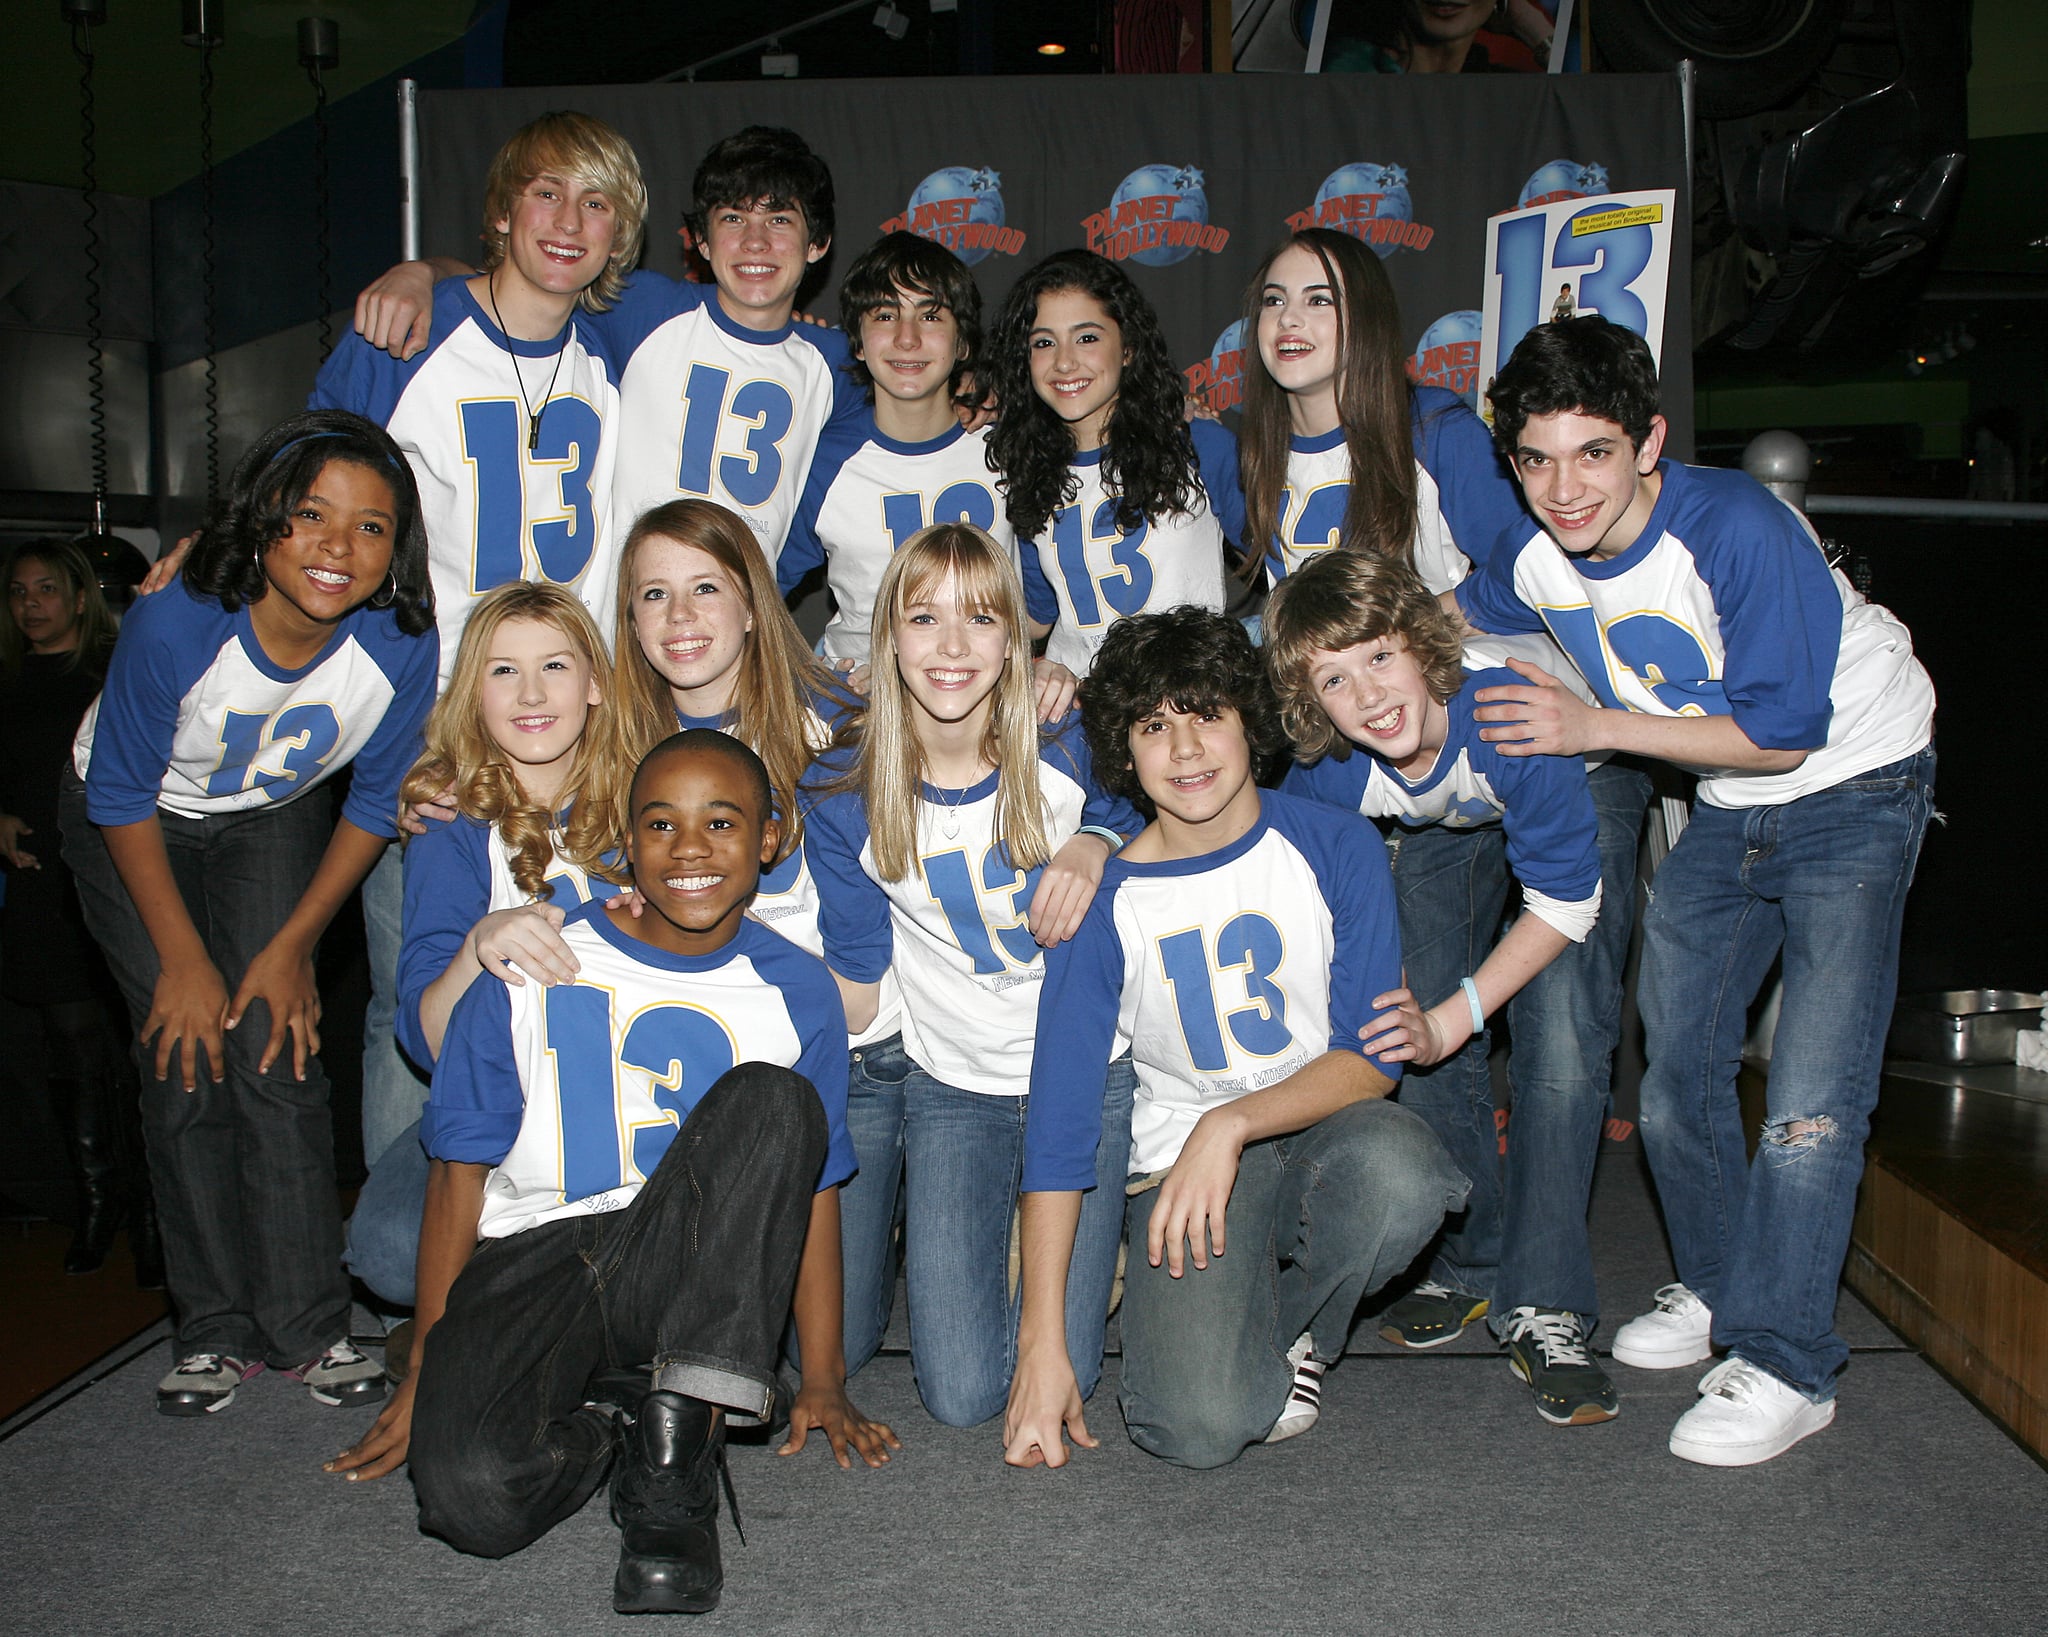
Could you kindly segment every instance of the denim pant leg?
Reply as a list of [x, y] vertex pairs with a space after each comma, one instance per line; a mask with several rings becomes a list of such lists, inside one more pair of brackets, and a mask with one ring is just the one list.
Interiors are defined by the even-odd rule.
[[1131, 1438], [1143, 1449], [1177, 1464], [1201, 1468], [1224, 1465], [1267, 1434], [1284, 1406], [1292, 1378], [1285, 1351], [1305, 1329], [1315, 1336], [1317, 1357], [1340, 1356], [1360, 1301], [1406, 1268], [1469, 1191], [1438, 1139], [1421, 1117], [1389, 1100], [1350, 1104], [1300, 1133], [1247, 1146], [1226, 1214], [1227, 1253], [1200, 1270], [1187, 1263], [1181, 1279], [1148, 1264], [1144, 1248], [1158, 1189], [1133, 1197], [1128, 1213], [1131, 1245], [1122, 1322], [1124, 1356], [1122, 1403]]
[[[346, 1334], [349, 1310], [335, 1185], [328, 1084], [316, 1057], [308, 1060], [305, 1081], [295, 1081], [288, 1046], [267, 1074], [256, 1069], [270, 1029], [268, 1008], [257, 1002], [226, 1037], [221, 1084], [204, 1072], [188, 1094], [177, 1072], [157, 1081], [150, 1053], [141, 1052], [143, 1117], [181, 1351], [217, 1350], [282, 1366], [300, 1365]], [[326, 797], [315, 794], [296, 802], [199, 820], [159, 813], [171, 871], [211, 957], [232, 994], [251, 960], [296, 908], [333, 829]], [[85, 818], [82, 789], [73, 780], [64, 800], [67, 856], [79, 881], [89, 925], [105, 950], [138, 1029], [148, 1013], [159, 970], [155, 949], [97, 830]]]
[[1090, 1398], [1101, 1380], [1108, 1309], [1124, 1230], [1132, 1108], [1137, 1087], [1136, 1067], [1128, 1053], [1109, 1064], [1105, 1086], [1101, 1137], [1097, 1146], [1095, 1186], [1084, 1194], [1068, 1274], [1064, 1312], [1069, 1357], [1082, 1399]]
[[[1407, 985], [1425, 1008], [1441, 1003], [1479, 966], [1497, 939], [1508, 886], [1504, 841], [1498, 825], [1460, 829], [1441, 826], [1399, 832], [1392, 863]], [[1481, 1031], [1454, 1056], [1425, 1070], [1404, 1072], [1398, 1094], [1400, 1102], [1426, 1120], [1472, 1187], [1464, 1212], [1446, 1226], [1431, 1264], [1430, 1277], [1453, 1289], [1492, 1297], [1501, 1253], [1503, 1196], [1500, 1139], [1489, 1066], [1490, 1032]]]
[[402, 942], [403, 880], [401, 847], [389, 846], [361, 887], [370, 988], [365, 1014], [362, 1062], [362, 1151], [372, 1162], [386, 1151], [401, 1132], [419, 1121], [427, 1095], [427, 1080], [406, 1058], [395, 1041], [396, 973]]
[[646, 1184], [624, 1210], [551, 1222], [484, 1244], [454, 1283], [444, 1317], [427, 1336], [416, 1392], [410, 1458], [423, 1529], [479, 1556], [502, 1556], [525, 1546], [581, 1507], [605, 1478], [613, 1448], [610, 1416], [583, 1406], [586, 1382], [600, 1364], [625, 1369], [653, 1360], [659, 1385], [756, 1414], [765, 1406], [809, 1220], [811, 1190], [828, 1145], [825, 1117], [811, 1084], [786, 1069], [748, 1062], [726, 1073], [698, 1102]]
[[1650, 776], [1635, 766], [1610, 761], [1588, 775], [1598, 821], [1602, 879], [1602, 911], [1585, 940], [1568, 946], [1510, 1001], [1512, 1106], [1507, 1138], [1501, 1265], [1489, 1325], [1503, 1335], [1508, 1314], [1519, 1305], [1577, 1313], [1589, 1335], [1598, 1323], [1598, 1307], [1587, 1219], [1593, 1172], [1609, 1101], [1613, 1055], [1619, 1037], [1625, 963], [1634, 921], [1636, 870], [1643, 819], [1651, 792]]
[[[1775, 906], [1782, 929], [1783, 1000], [1768, 1081], [1766, 1122], [1730, 1227], [1722, 1268], [1709, 1298], [1716, 1343], [1774, 1373], [1814, 1400], [1829, 1398], [1848, 1353], [1832, 1326], [1871, 1114], [1877, 1102], [1883, 1047], [1895, 999], [1902, 912], [1933, 801], [1934, 752], [1930, 749], [1813, 795], [1750, 815], [1746, 885]], [[1787, 1127], [1808, 1122], [1819, 1128], [1794, 1135]]]
[[905, 1082], [905, 1260], [913, 1368], [922, 1400], [933, 1417], [952, 1426], [974, 1426], [1003, 1411], [1014, 1366], [1017, 1304], [1009, 1283], [1009, 1248], [1021, 1174], [1025, 1098], [979, 1094], [948, 1085], [919, 1068]]
[[901, 1188], [904, 1166], [905, 1082], [915, 1069], [898, 1036], [852, 1049], [846, 1123], [859, 1171], [841, 1188], [840, 1207], [844, 1293], [844, 1344], [846, 1371], [849, 1378], [872, 1358], [888, 1328], [899, 1266], [894, 1230], [901, 1217]]
[[380, 1301], [405, 1310], [414, 1306], [417, 1256], [430, 1163], [420, 1141], [419, 1121], [400, 1134], [370, 1168], [347, 1226], [345, 1265]]

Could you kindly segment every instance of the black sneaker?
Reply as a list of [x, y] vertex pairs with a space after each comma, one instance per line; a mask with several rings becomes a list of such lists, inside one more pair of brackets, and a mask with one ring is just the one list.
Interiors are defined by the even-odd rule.
[[1415, 1350], [1429, 1349], [1457, 1339], [1466, 1328], [1488, 1313], [1489, 1299], [1452, 1289], [1433, 1281], [1426, 1281], [1385, 1309], [1378, 1334], [1389, 1343]]
[[708, 1403], [668, 1391], [649, 1391], [634, 1412], [617, 1419], [620, 1443], [611, 1483], [610, 1513], [621, 1532], [621, 1548], [612, 1605], [619, 1614], [708, 1612], [717, 1606], [723, 1586], [717, 1523], [719, 1478], [724, 1475], [724, 1424]]
[[1574, 1313], [1523, 1306], [1511, 1310], [1505, 1340], [1511, 1370], [1532, 1389], [1538, 1413], [1555, 1425], [1585, 1425], [1611, 1420], [1618, 1415], [1618, 1400], [1612, 1382], [1587, 1349], [1579, 1319]]

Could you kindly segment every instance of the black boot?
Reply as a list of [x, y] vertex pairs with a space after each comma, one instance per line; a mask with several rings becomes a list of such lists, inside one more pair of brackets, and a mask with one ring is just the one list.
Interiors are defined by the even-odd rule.
[[717, 1523], [717, 1483], [723, 1467], [725, 1426], [709, 1404], [670, 1391], [649, 1391], [634, 1414], [618, 1418], [620, 1444], [611, 1481], [611, 1516], [621, 1531], [621, 1551], [612, 1604], [617, 1613], [703, 1613], [716, 1608], [723, 1585]]
[[78, 1179], [79, 1211], [75, 1233], [63, 1259], [66, 1274], [81, 1275], [97, 1271], [104, 1263], [124, 1213], [124, 1183], [117, 1112], [102, 1080], [96, 1076], [85, 1079], [50, 1078], [49, 1089], [69, 1142]]

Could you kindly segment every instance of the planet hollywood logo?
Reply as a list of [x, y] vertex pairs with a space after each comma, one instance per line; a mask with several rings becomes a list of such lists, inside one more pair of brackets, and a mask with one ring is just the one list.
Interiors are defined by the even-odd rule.
[[916, 186], [905, 213], [880, 224], [879, 232], [908, 231], [950, 249], [967, 265], [977, 264], [993, 252], [1014, 257], [1022, 252], [1027, 237], [1023, 230], [1006, 226], [999, 174], [988, 167], [948, 166], [931, 173]]
[[1236, 406], [1242, 402], [1245, 335], [1244, 321], [1239, 318], [1218, 335], [1207, 358], [1184, 370], [1188, 392], [1212, 411], [1219, 412]]
[[1583, 164], [1572, 159], [1555, 159], [1538, 167], [1523, 185], [1516, 208], [1528, 208], [1553, 202], [1600, 195], [1609, 191], [1608, 171], [1598, 163]]
[[1133, 171], [1118, 185], [1107, 209], [1088, 215], [1083, 222], [1087, 248], [1115, 261], [1131, 260], [1147, 266], [1172, 265], [1197, 251], [1222, 252], [1228, 241], [1229, 229], [1211, 225], [1202, 172], [1191, 165], [1150, 164]]
[[1399, 249], [1423, 251], [1433, 239], [1435, 228], [1415, 222], [1405, 167], [1366, 160], [1343, 165], [1323, 181], [1310, 208], [1290, 214], [1286, 221], [1294, 232], [1317, 226], [1342, 231], [1370, 245], [1383, 260]]
[[1423, 333], [1406, 364], [1407, 375], [1416, 384], [1437, 387], [1460, 395], [1470, 407], [1476, 408], [1480, 383], [1478, 379], [1483, 318], [1480, 311], [1466, 309], [1449, 312], [1436, 319]]

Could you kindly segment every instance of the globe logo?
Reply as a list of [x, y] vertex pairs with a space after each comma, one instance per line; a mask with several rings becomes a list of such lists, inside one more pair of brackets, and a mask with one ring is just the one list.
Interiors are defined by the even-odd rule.
[[1243, 398], [1244, 320], [1233, 321], [1218, 335], [1207, 359], [1190, 367], [1184, 372], [1190, 393], [1198, 398], [1210, 409], [1217, 412], [1236, 406]]
[[1439, 387], [1462, 396], [1469, 407], [1477, 408], [1479, 385], [1478, 376], [1483, 317], [1480, 311], [1465, 309], [1445, 313], [1426, 328], [1407, 364], [1407, 373], [1416, 384]]
[[1553, 202], [1602, 194], [1610, 190], [1606, 167], [1596, 163], [1582, 164], [1572, 159], [1555, 159], [1541, 166], [1532, 173], [1522, 188], [1517, 208], [1527, 208]]
[[1176, 264], [1197, 250], [1220, 251], [1228, 241], [1228, 230], [1210, 225], [1203, 173], [1192, 165], [1148, 164], [1130, 172], [1116, 188], [1107, 210], [1089, 215], [1083, 222], [1088, 247], [1113, 260], [1133, 260], [1149, 267]]
[[1399, 248], [1424, 249], [1433, 237], [1433, 228], [1415, 223], [1405, 167], [1366, 160], [1343, 164], [1323, 181], [1310, 208], [1290, 215], [1287, 224], [1296, 231], [1315, 226], [1341, 230], [1369, 244], [1383, 260]]
[[904, 214], [881, 224], [880, 232], [909, 231], [952, 250], [965, 264], [974, 265], [993, 253], [1020, 254], [1026, 240], [1023, 230], [1007, 227], [999, 173], [990, 168], [955, 165], [937, 169], [917, 184]]

